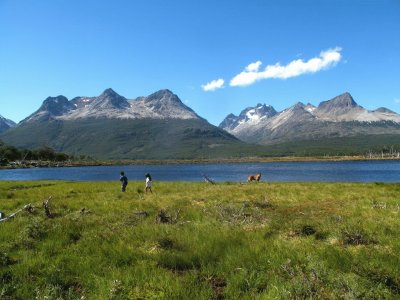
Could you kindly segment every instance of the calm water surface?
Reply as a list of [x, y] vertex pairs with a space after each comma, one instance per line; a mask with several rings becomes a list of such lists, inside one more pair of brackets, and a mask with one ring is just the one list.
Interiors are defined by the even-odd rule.
[[214, 164], [192, 164], [148, 165], [108, 166], [84, 167], [54, 168], [21, 169], [7, 170], [0, 170], [0, 180], [42, 180], [46, 179], [57, 180], [90, 181], [99, 181], [118, 180], [120, 171], [124, 170], [130, 180], [144, 180], [144, 173], [151, 173], [153, 180], [166, 181], [202, 181], [204, 174], [218, 182], [230, 181], [237, 182], [246, 181], [248, 174], [262, 173], [261, 181], [283, 181], [290, 182], [294, 181], [307, 182], [400, 182], [400, 161], [343, 161], [341, 162], [285, 162], [263, 163], [236, 163]]

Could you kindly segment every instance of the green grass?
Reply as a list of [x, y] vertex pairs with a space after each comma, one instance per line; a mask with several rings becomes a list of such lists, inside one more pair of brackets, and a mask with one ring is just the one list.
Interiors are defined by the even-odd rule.
[[[0, 210], [9, 215], [29, 202], [36, 206], [34, 213], [22, 212], [13, 219], [0, 223], [0, 299], [291, 299], [399, 299], [400, 295], [400, 199], [400, 184], [302, 183], [262, 183], [255, 184], [228, 183], [213, 185], [201, 182], [153, 182], [153, 194], [143, 194], [143, 182], [130, 182], [126, 193], [120, 193], [118, 182], [84, 182], [37, 181], [33, 182], [0, 182]], [[53, 218], [47, 218], [40, 204], [49, 197]]]

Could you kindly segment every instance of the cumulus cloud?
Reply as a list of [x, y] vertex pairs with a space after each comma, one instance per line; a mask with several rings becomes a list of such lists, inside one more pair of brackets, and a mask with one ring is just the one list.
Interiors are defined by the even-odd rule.
[[214, 80], [208, 83], [201, 86], [202, 87], [204, 91], [213, 91], [217, 89], [222, 88], [224, 84], [224, 80], [220, 78], [221, 79]]
[[336, 48], [327, 50], [320, 53], [319, 57], [312, 58], [307, 61], [300, 59], [294, 60], [288, 64], [283, 66], [278, 63], [271, 65], [267, 65], [263, 70], [259, 71], [262, 62], [258, 61], [250, 64], [240, 73], [232, 78], [230, 82], [230, 86], [245, 86], [250, 85], [260, 80], [270, 78], [285, 79], [309, 73], [315, 73], [319, 71], [327, 69], [336, 65], [342, 59], [341, 48], [337, 47]]
[[245, 69], [247, 72], [257, 72], [262, 63], [261, 61], [257, 61], [257, 62], [249, 64]]

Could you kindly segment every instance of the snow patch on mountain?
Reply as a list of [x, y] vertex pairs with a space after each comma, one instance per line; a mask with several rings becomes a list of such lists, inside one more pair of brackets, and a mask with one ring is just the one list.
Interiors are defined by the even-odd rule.
[[233, 114], [229, 114], [223, 121], [220, 125], [220, 127], [232, 133], [236, 130], [241, 130], [245, 128], [254, 126], [258, 126], [264, 122], [264, 120], [268, 119], [274, 116], [277, 112], [272, 106], [263, 104], [258, 104], [254, 107], [249, 107], [245, 109], [237, 116]]

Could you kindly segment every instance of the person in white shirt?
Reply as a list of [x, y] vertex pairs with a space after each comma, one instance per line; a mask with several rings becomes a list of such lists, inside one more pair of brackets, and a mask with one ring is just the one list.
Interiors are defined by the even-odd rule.
[[147, 174], [145, 174], [146, 179], [145, 184], [145, 192], [146, 194], [149, 190], [151, 194], [152, 192], [152, 187], [151, 189], [152, 184], [152, 181], [151, 176], [148, 172]]

